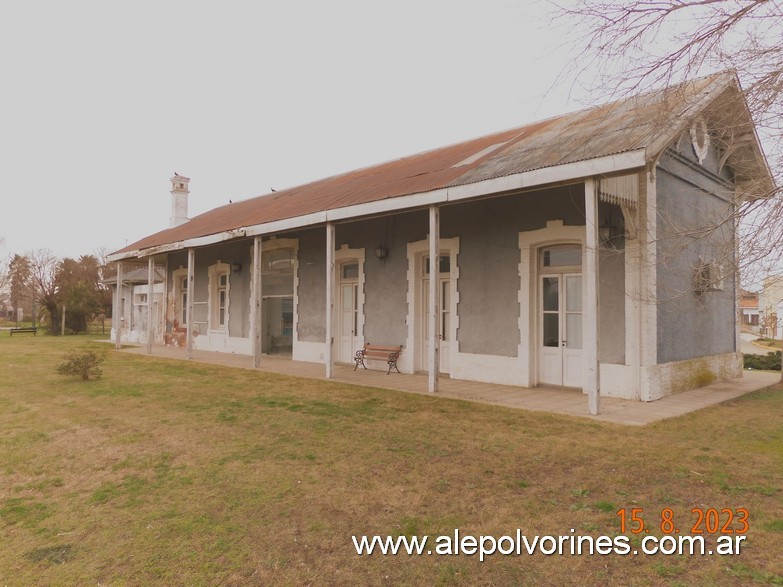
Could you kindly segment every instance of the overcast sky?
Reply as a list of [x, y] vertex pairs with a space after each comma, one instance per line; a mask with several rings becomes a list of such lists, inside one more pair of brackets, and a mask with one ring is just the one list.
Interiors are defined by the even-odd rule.
[[176, 171], [191, 178], [190, 216], [217, 206], [368, 165], [512, 127], [584, 106], [590, 97], [556, 78], [570, 61], [580, 57], [558, 39], [566, 38], [569, 24], [551, 25], [549, 3], [518, 0], [401, 0], [378, 2], [353, 0], [266, 2], [74, 2], [5, 2], [0, 27], [2, 86], [0, 97], [0, 191], [3, 203], [0, 230], [5, 254], [48, 248], [61, 257], [89, 254], [102, 247], [112, 251], [167, 226], [170, 213], [169, 177]]

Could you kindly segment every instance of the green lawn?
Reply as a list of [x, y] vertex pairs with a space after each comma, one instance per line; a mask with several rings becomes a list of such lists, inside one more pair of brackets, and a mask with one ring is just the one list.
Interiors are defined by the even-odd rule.
[[[783, 388], [771, 388], [698, 413], [641, 428], [595, 423], [585, 420], [402, 393], [125, 354], [83, 337], [9, 337], [2, 332], [0, 348], [0, 584], [321, 585], [400, 584], [483, 585], [694, 585], [783, 584]], [[645, 521], [658, 536], [661, 510], [669, 508], [685, 534], [695, 520], [691, 508], [747, 508], [750, 528], [740, 556], [504, 556], [497, 554], [480, 563], [477, 556], [357, 556], [351, 535], [453, 535], [455, 527], [463, 534], [503, 536], [521, 530], [526, 536], [619, 533], [619, 508], [643, 508]], [[85, 345], [108, 350], [102, 380], [85, 382], [55, 374], [63, 352]]]

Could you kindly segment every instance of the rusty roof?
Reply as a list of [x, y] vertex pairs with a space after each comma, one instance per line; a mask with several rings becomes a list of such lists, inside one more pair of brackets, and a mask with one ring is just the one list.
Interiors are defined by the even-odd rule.
[[[734, 73], [722, 73], [695, 80], [675, 87], [548, 119], [524, 126], [346, 173], [216, 208], [193, 218], [184, 224], [155, 233], [113, 253], [120, 255], [183, 242], [187, 240], [346, 207], [483, 181], [534, 170], [644, 149], [648, 158], [658, 153], [650, 150], [654, 144], [659, 151], [679, 135], [681, 124], [691, 117], [708, 102], [737, 82]], [[663, 133], [665, 141], [658, 144]]]

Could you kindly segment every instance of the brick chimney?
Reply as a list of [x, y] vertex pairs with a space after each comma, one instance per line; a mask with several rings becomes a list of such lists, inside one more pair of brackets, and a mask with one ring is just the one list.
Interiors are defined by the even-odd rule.
[[188, 214], [188, 204], [189, 184], [190, 178], [182, 176], [175, 172], [174, 176], [170, 179], [172, 187], [171, 192], [171, 208], [170, 227], [176, 227], [189, 221]]

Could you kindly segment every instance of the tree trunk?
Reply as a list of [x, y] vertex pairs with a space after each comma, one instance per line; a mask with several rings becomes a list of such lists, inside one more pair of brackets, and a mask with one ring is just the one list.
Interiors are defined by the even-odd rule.
[[42, 304], [49, 315], [49, 333], [52, 335], [59, 335], [59, 330], [58, 325], [60, 321], [60, 314], [57, 302], [53, 301], [43, 300]]

